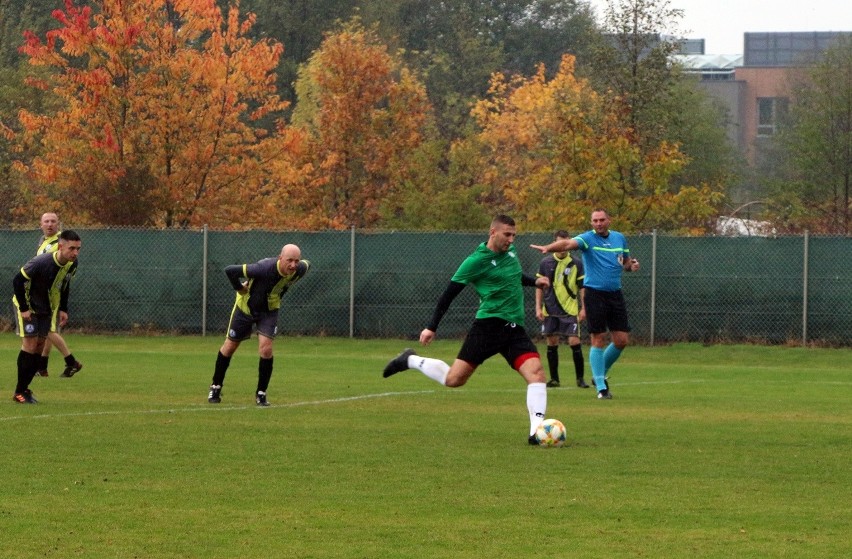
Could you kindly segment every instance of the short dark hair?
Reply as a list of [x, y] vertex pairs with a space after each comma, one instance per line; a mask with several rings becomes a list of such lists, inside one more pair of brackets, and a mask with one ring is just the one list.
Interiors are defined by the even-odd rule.
[[517, 226], [513, 218], [507, 215], [503, 214], [497, 214], [492, 221], [492, 225], [496, 223], [499, 223], [510, 226]]
[[64, 230], [59, 234], [59, 239], [65, 241], [81, 241], [80, 237], [75, 231], [71, 230]]
[[605, 208], [601, 207], [596, 207], [598, 208], [594, 208], [591, 213], [600, 212], [606, 213], [607, 217], [610, 217], [608, 212]]
[[563, 229], [559, 229], [561, 230], [557, 230], [554, 234], [554, 238], [566, 238], [566, 239], [571, 237], [568, 231], [567, 231]]

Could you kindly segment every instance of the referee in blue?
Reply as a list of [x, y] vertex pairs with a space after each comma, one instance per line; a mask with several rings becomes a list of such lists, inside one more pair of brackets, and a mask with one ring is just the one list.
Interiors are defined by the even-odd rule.
[[591, 220], [592, 229], [570, 239], [558, 239], [547, 245], [529, 245], [543, 253], [581, 250], [585, 272], [583, 304], [591, 340], [589, 359], [599, 399], [611, 399], [607, 378], [607, 373], [629, 343], [630, 329], [626, 304], [622, 291], [622, 273], [639, 271], [640, 265], [637, 259], [631, 258], [625, 235], [609, 229], [610, 217], [605, 209], [599, 208], [592, 211]]

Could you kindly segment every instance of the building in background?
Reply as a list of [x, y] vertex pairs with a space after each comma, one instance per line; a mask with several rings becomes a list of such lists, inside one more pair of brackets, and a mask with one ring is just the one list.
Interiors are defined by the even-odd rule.
[[[694, 74], [703, 88], [726, 107], [729, 114], [728, 137], [751, 165], [759, 164], [762, 148], [777, 131], [778, 125], [789, 105], [789, 70], [814, 63], [840, 36], [851, 36], [852, 32], [746, 32], [744, 36], [743, 54], [707, 54], [690, 49], [682, 49], [678, 59], [687, 73]], [[696, 45], [698, 40], [684, 40], [684, 44]]]

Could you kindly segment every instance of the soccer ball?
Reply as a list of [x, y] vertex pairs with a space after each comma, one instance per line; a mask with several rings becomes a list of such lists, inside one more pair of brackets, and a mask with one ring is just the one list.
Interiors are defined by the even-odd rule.
[[562, 447], [566, 441], [566, 429], [563, 423], [556, 419], [545, 419], [538, 427], [535, 434], [540, 446], [545, 447]]

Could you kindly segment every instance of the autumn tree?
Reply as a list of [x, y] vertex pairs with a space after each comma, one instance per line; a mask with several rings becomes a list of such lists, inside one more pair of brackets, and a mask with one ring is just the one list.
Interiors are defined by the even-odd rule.
[[[488, 187], [483, 203], [494, 211], [506, 211], [523, 221], [526, 229], [550, 230], [557, 226], [577, 230], [587, 228], [589, 211], [603, 205], [619, 217], [619, 228], [629, 231], [642, 230], [649, 223], [664, 225], [667, 230], [685, 232], [698, 230], [712, 213], [715, 194], [707, 187], [671, 187], [670, 180], [684, 167], [685, 159], [674, 144], [661, 142], [652, 148], [641, 149], [620, 122], [620, 112], [591, 88], [590, 83], [574, 76], [574, 57], [566, 56], [555, 76], [548, 81], [543, 66], [532, 78], [494, 76], [489, 96], [478, 103], [473, 112], [482, 131], [470, 140], [480, 151], [479, 181]], [[630, 175], [637, 169], [642, 170], [634, 177]]]
[[[30, 161], [40, 153], [40, 147], [36, 144], [19, 142], [21, 127], [17, 117], [20, 110], [41, 111], [54, 110], [56, 100], [50, 93], [26, 87], [24, 82], [28, 75], [32, 77], [32, 69], [15, 67], [0, 68], [0, 222], [3, 226], [22, 225], [32, 226], [34, 217], [28, 193], [32, 191], [27, 182], [29, 178], [16, 172], [15, 168], [19, 161]], [[35, 211], [57, 210], [56, 206], [47, 205], [39, 208]]]
[[428, 0], [381, 0], [362, 2], [361, 12], [367, 22], [380, 22], [379, 34], [387, 42], [398, 41], [397, 45], [404, 50], [406, 63], [422, 75], [432, 104], [436, 109], [438, 128], [443, 137], [450, 140], [463, 136], [469, 123], [471, 106], [486, 93], [491, 74], [498, 71], [509, 73], [530, 73], [538, 63], [544, 63], [551, 73], [555, 71], [563, 54], [567, 52], [580, 56], [587, 53], [596, 31], [593, 12], [588, 4], [574, 0], [446, 0], [439, 2]]
[[248, 39], [254, 15], [241, 16], [237, 2], [223, 14], [214, 0], [100, 0], [84, 7], [68, 0], [52, 15], [60, 25], [47, 33], [44, 40], [30, 33], [22, 50], [32, 64], [53, 69], [48, 79], [30, 81], [33, 86], [51, 90], [64, 101], [58, 112], [21, 111], [20, 119], [26, 130], [24, 141], [39, 142], [45, 151], [25, 169], [43, 185], [36, 198], [62, 200], [64, 217], [77, 223], [183, 226], [207, 223], [218, 226], [247, 226], [262, 222], [252, 206], [261, 195], [285, 196], [290, 177], [273, 176], [271, 160], [287, 159], [300, 142], [283, 124], [268, 130], [256, 122], [285, 109], [276, 93], [273, 74], [283, 47], [274, 41]]
[[[614, 109], [623, 133], [643, 156], [633, 165], [626, 169], [625, 180], [631, 183], [630, 189], [642, 190], [643, 160], [655, 158], [653, 154], [661, 144], [676, 145], [685, 162], [682, 170], [669, 181], [670, 192], [676, 192], [680, 187], [693, 185], [713, 191], [718, 205], [733, 175], [736, 161], [733, 148], [724, 136], [724, 114], [696, 89], [694, 84], [685, 78], [674, 57], [680, 47], [678, 25], [684, 11], [672, 7], [670, 0], [608, 0], [604, 11], [602, 40], [594, 56], [590, 75], [596, 88]], [[667, 227], [667, 224], [636, 216], [643, 228]], [[648, 206], [646, 214], [649, 218], [655, 214], [654, 208]], [[654, 199], [649, 190], [643, 198], [650, 202]], [[708, 228], [712, 220], [708, 219], [704, 226]]]
[[296, 88], [298, 100], [292, 123], [309, 138], [306, 149], [317, 175], [306, 200], [301, 201], [300, 211], [311, 214], [313, 227], [376, 227], [402, 182], [411, 179], [410, 165], [412, 154], [424, 141], [430, 114], [430, 109], [424, 88], [417, 78], [400, 63], [377, 37], [374, 30], [366, 28], [356, 19], [341, 26], [339, 30], [327, 34], [320, 47], [300, 70]]

